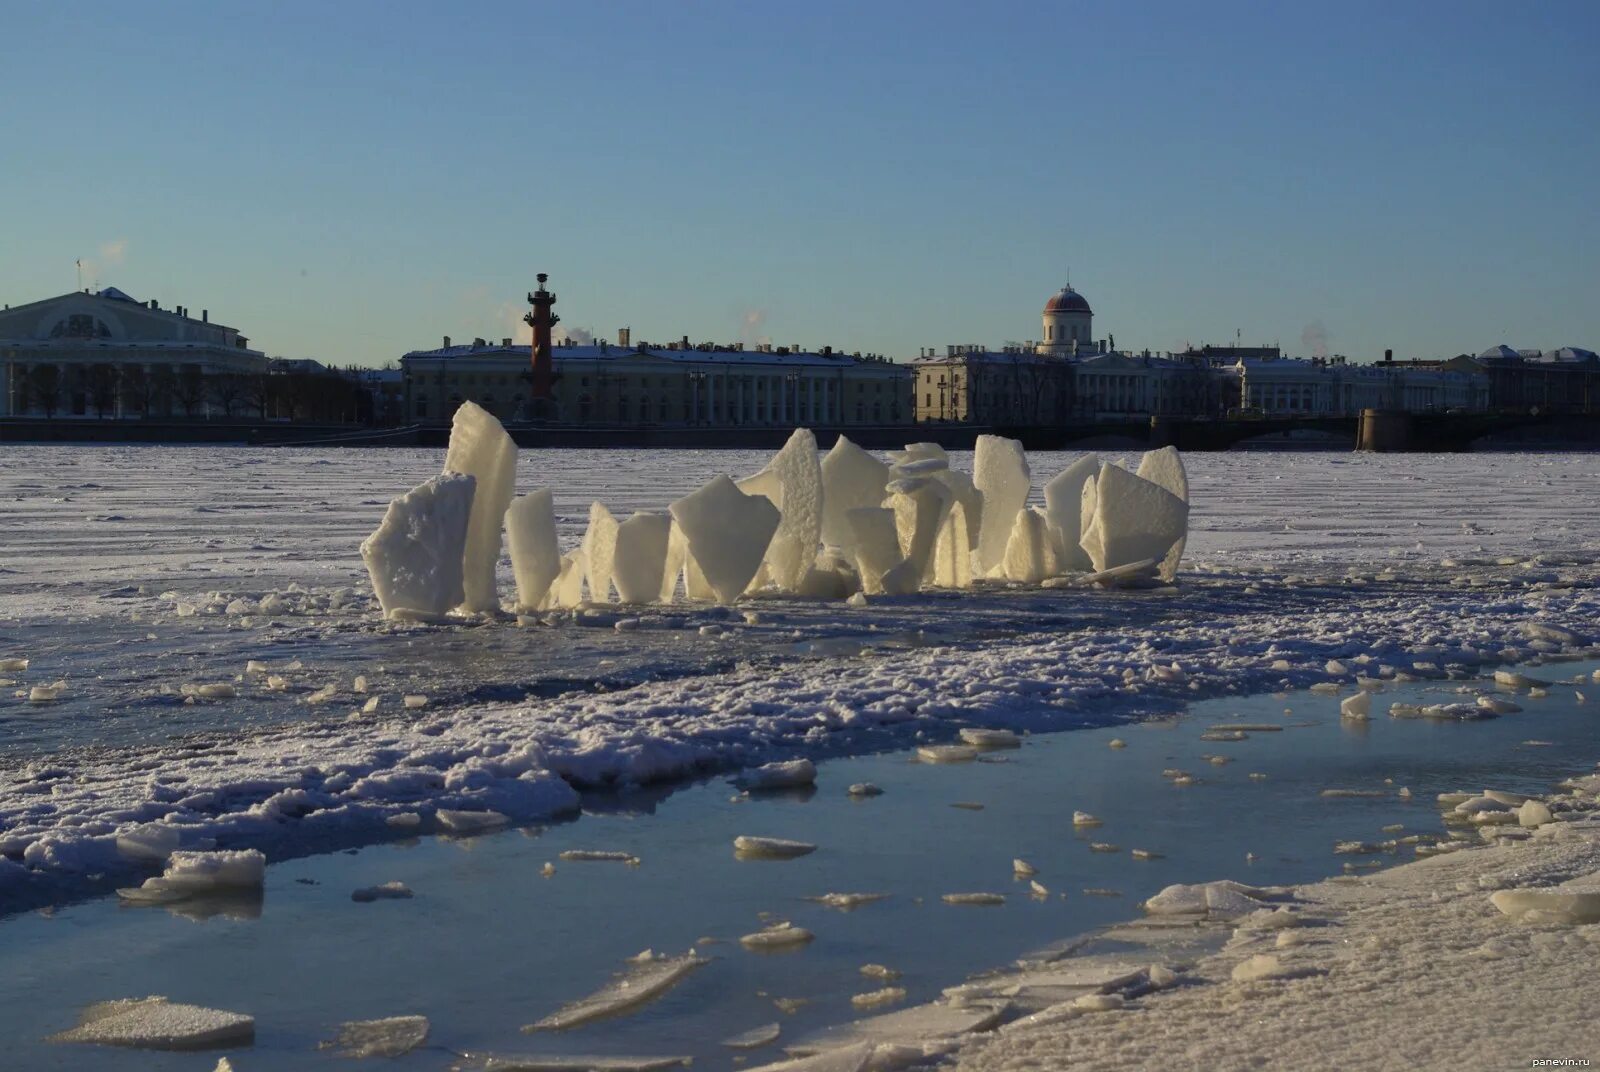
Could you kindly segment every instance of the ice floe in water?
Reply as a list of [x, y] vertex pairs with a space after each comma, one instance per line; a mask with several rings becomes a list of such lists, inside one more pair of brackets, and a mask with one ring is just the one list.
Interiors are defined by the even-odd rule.
[[522, 1029], [529, 1033], [570, 1029], [599, 1020], [628, 1013], [660, 997], [696, 970], [709, 963], [708, 959], [691, 952], [676, 957], [646, 952], [631, 960], [627, 968], [611, 982], [589, 996], [569, 1004]]
[[356, 1058], [403, 1056], [425, 1043], [429, 1035], [430, 1025], [427, 1016], [411, 1015], [372, 1020], [347, 1022], [340, 1025], [334, 1038], [320, 1044], [319, 1048], [338, 1050], [341, 1056]]
[[734, 839], [735, 856], [740, 859], [754, 859], [785, 860], [807, 855], [815, 851], [817, 847], [815, 844], [794, 840], [756, 836], [739, 836]]
[[77, 1026], [51, 1036], [48, 1041], [68, 1043], [85, 1043], [155, 1050], [199, 1050], [248, 1045], [254, 1040], [255, 1021], [251, 1016], [188, 1004], [171, 1002], [165, 997], [105, 1001], [88, 1006], [82, 1012]]

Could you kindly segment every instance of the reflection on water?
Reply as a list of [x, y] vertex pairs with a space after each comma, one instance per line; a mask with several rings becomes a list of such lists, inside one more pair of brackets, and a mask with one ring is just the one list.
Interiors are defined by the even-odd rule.
[[[1342, 870], [1335, 843], [1441, 830], [1434, 795], [1459, 788], [1535, 791], [1597, 759], [1593, 717], [1565, 684], [1499, 720], [1464, 723], [1387, 718], [1389, 702], [1458, 702], [1460, 682], [1405, 684], [1378, 695], [1370, 725], [1339, 720], [1337, 696], [1303, 693], [1201, 703], [1180, 719], [1027, 738], [1001, 762], [927, 764], [901, 753], [823, 762], [815, 790], [744, 796], [724, 780], [590, 796], [578, 821], [453, 840], [431, 837], [271, 866], [264, 900], [243, 904], [132, 909], [104, 900], [0, 922], [0, 1038], [22, 1040], [8, 1068], [128, 1068], [129, 1055], [34, 1042], [71, 1023], [83, 1003], [154, 993], [256, 1015], [258, 1041], [241, 1068], [299, 1070], [338, 1060], [314, 1047], [342, 1021], [421, 1013], [433, 1020], [433, 1044], [458, 1051], [694, 1053], [697, 1068], [733, 1068], [718, 1040], [777, 1021], [787, 1041], [853, 1017], [850, 998], [884, 985], [859, 970], [872, 963], [898, 971], [909, 1004], [1040, 947], [1137, 914], [1138, 902], [1169, 883], [1225, 878], [1269, 885], [1313, 880]], [[524, 1036], [518, 1028], [596, 990], [641, 949], [677, 954], [694, 947], [714, 961], [638, 1012], [555, 1035]], [[739, 834], [812, 841], [819, 850], [798, 860], [742, 862], [731, 847]], [[737, 940], [783, 919], [816, 935], [782, 956], [758, 956]], [[396, 880], [415, 890], [415, 899], [354, 904], [351, 891]], [[621, 851], [640, 857], [640, 865], [560, 859], [564, 849]], [[1216, 723], [1274, 724], [1284, 729], [1202, 741], [1201, 734]], [[811, 899], [825, 893], [887, 893], [848, 912]], [[998, 908], [944, 903], [945, 893], [1002, 893]], [[446, 1058], [436, 1049], [395, 1060], [398, 1069], [439, 1068]], [[180, 1055], [140, 1055], [138, 1068], [193, 1069]], [[1552, 663], [1537, 672], [1548, 679], [1594, 669], [1597, 663]], [[1012, 873], [1015, 857], [1032, 864], [1045, 898]], [[883, 796], [853, 799], [845, 789], [862, 781], [883, 787]], [[1075, 810], [1099, 816], [1102, 826], [1074, 828]], [[1352, 862], [1387, 866], [1409, 857], [1379, 854]], [[751, 1052], [751, 1062], [776, 1057], [777, 1046]], [[1324, 796], [1328, 788], [1376, 795]]]

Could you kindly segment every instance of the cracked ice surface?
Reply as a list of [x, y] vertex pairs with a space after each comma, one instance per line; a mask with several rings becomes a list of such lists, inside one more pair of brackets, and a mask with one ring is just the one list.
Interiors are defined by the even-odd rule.
[[[1600, 492], [1584, 455], [1356, 456], [1341, 454], [1196, 455], [1187, 459], [1193, 498], [1189, 567], [1175, 590], [1128, 593], [993, 588], [875, 600], [865, 609], [778, 599], [743, 605], [758, 616], [677, 606], [640, 609], [638, 631], [589, 630], [570, 617], [553, 626], [423, 627], [376, 622], [355, 546], [395, 496], [438, 471], [439, 451], [262, 451], [237, 448], [12, 447], [0, 467], [0, 494], [16, 521], [0, 554], [0, 659], [31, 659], [15, 689], [67, 679], [67, 699], [43, 710], [0, 692], [0, 907], [103, 887], [149, 875], [151, 865], [117, 852], [118, 834], [188, 849], [212, 837], [227, 848], [262, 847], [269, 859], [388, 836], [387, 817], [415, 813], [433, 829], [438, 811], [495, 811], [521, 822], [572, 808], [573, 785], [636, 781], [910, 743], [917, 732], [948, 741], [962, 722], [1019, 729], [1058, 729], [1168, 712], [1194, 698], [1352, 679], [1327, 665], [1363, 656], [1398, 669], [1479, 665], [1587, 643], [1600, 633], [1600, 601], [1593, 590], [1600, 550]], [[621, 515], [664, 507], [702, 484], [708, 471], [748, 472], [763, 454], [550, 452], [524, 464], [518, 489], [552, 486], [561, 547], [575, 548], [597, 498]], [[653, 660], [612, 692], [546, 687], [537, 666], [496, 696], [469, 684], [569, 650], [571, 677], [592, 681], [602, 661]], [[180, 694], [178, 684], [221, 676], [184, 670], [164, 693], [163, 669], [179, 655], [226, 667], [239, 695], [218, 701]], [[1068, 452], [1029, 457], [1043, 482], [1079, 456]], [[466, 661], [448, 673], [436, 659], [448, 648]], [[318, 677], [319, 660], [342, 660], [343, 674]], [[426, 708], [403, 709], [402, 693], [430, 696]], [[169, 471], [180, 454], [187, 478], [175, 487]], [[128, 724], [142, 731], [88, 748]], [[371, 678], [366, 692], [348, 686], [354, 671]], [[346, 717], [376, 697], [375, 712]], [[1535, 619], [1557, 631], [1525, 632]]]

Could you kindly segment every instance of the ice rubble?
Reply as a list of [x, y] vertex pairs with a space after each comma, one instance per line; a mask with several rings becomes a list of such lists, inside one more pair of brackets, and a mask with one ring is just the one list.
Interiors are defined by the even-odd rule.
[[[562, 556], [550, 489], [514, 498], [516, 452], [511, 439], [493, 417], [469, 401], [456, 414], [443, 473], [392, 502], [379, 528], [361, 546], [383, 614], [396, 619], [437, 620], [451, 612], [523, 615], [613, 601], [635, 604], [673, 601], [681, 587], [688, 600], [728, 603], [763, 590], [860, 604], [863, 595], [908, 595], [927, 587], [966, 589], [977, 579], [1026, 585], [1143, 583], [1174, 578], [1187, 537], [1188, 483], [1181, 459], [1172, 447], [1145, 454], [1135, 473], [1087, 454], [1045, 484], [1045, 508], [1027, 506], [1033, 480], [1020, 442], [989, 435], [978, 437], [973, 477], [950, 469], [947, 454], [934, 443], [909, 444], [886, 464], [843, 437], [820, 462], [813, 432], [798, 428], [763, 470], [737, 481], [722, 475], [662, 511], [642, 510], [620, 524], [603, 502], [594, 502], [580, 547]], [[505, 529], [516, 587], [514, 603], [502, 608], [495, 579]], [[240, 614], [256, 608], [237, 600]]]

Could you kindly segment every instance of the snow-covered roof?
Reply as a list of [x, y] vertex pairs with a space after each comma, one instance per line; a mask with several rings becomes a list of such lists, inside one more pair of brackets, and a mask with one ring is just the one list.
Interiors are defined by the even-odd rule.
[[[674, 348], [644, 345], [629, 347], [595, 344], [553, 346], [552, 357], [557, 364], [567, 361], [603, 362], [636, 359], [642, 356], [681, 364], [704, 365], [815, 367], [829, 368], [880, 367], [900, 369], [905, 367], [884, 359], [871, 360], [840, 353], [801, 352], [784, 354], [757, 350]], [[467, 344], [408, 352], [402, 359], [447, 359], [511, 357], [530, 360], [529, 344], [508, 345], [488, 343], [483, 345]]]

